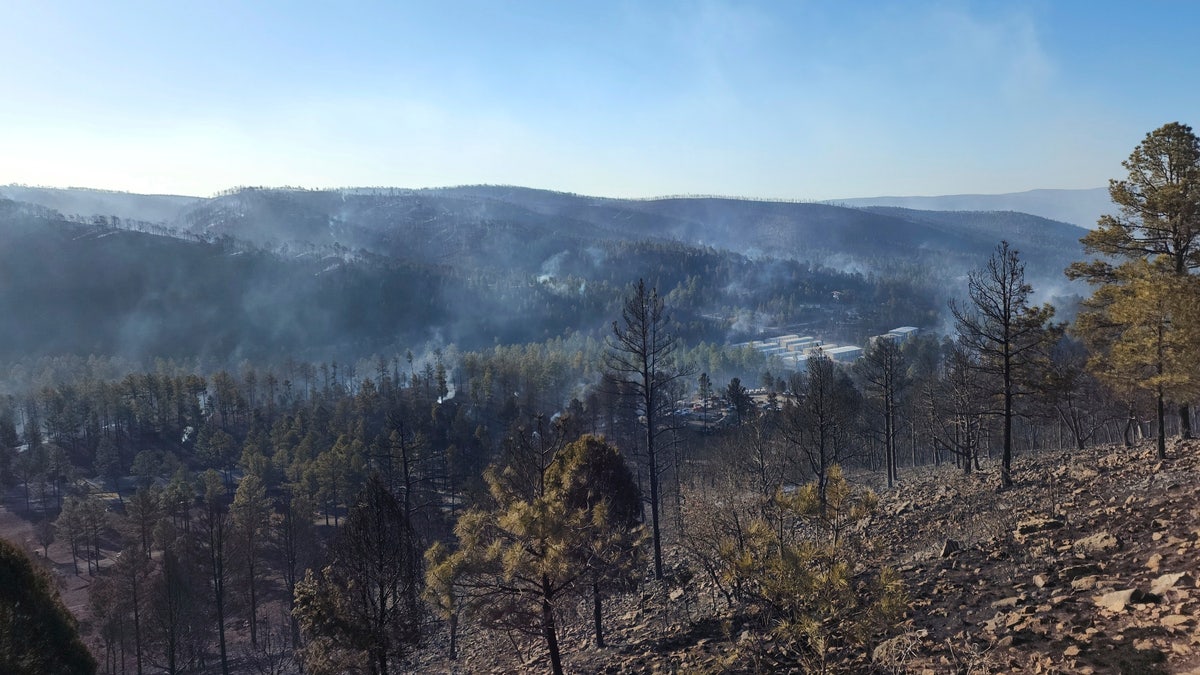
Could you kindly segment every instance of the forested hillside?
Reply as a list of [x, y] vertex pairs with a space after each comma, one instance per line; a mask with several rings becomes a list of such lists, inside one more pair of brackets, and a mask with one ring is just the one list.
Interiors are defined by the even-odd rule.
[[[0, 262], [9, 273], [0, 289], [0, 308], [22, 320], [5, 323], [0, 341], [0, 362], [57, 355], [118, 356], [145, 363], [154, 358], [199, 359], [213, 368], [288, 354], [295, 358], [356, 360], [387, 350], [525, 343], [578, 332], [599, 338], [626, 285], [640, 277], [669, 295], [685, 340], [720, 344], [754, 338], [770, 328], [807, 331], [854, 343], [898, 325], [944, 326], [946, 299], [1000, 238], [1022, 251], [1032, 280], [1062, 296], [1082, 290], [1062, 287], [1060, 269], [1079, 257], [1077, 228], [1014, 213], [942, 213], [721, 199], [611, 200], [519, 188], [471, 187], [430, 190], [366, 189], [327, 191], [244, 189], [203, 200], [85, 191], [9, 187], [4, 193], [36, 202], [0, 201]], [[54, 207], [105, 210], [86, 214], [57, 211]]]
[[[143, 224], [117, 226], [107, 219], [75, 223], [48, 211], [0, 201], [0, 261], [7, 273], [0, 289], [0, 310], [17, 319], [0, 325], [0, 362], [63, 355], [119, 356], [149, 364], [154, 358], [197, 359], [216, 368], [247, 359], [277, 361], [282, 358], [358, 360], [382, 352], [456, 344], [465, 348], [541, 341], [578, 332], [598, 339], [630, 279], [644, 278], [670, 295], [678, 324], [690, 343], [721, 343], [752, 337], [769, 326], [799, 324], [839, 331], [859, 340], [899, 324], [936, 322], [943, 297], [930, 278], [867, 276], [789, 259], [750, 258], [736, 253], [664, 240], [547, 239], [504, 233], [505, 245], [489, 237], [505, 228], [464, 227], [454, 246], [444, 238], [424, 238], [392, 255], [334, 245], [305, 245], [298, 251], [270, 250], [230, 237], [197, 237]], [[532, 257], [511, 257], [510, 249]]]

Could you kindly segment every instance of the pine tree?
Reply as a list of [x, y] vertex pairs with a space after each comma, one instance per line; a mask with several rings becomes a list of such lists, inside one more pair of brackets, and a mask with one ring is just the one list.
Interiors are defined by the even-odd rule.
[[603, 579], [618, 579], [631, 568], [637, 546], [636, 489], [623, 462], [613, 448], [595, 437], [585, 437], [567, 446], [549, 439], [542, 430], [527, 444], [526, 466], [489, 467], [485, 474], [492, 503], [471, 508], [459, 517], [455, 529], [459, 547], [452, 552], [439, 542], [428, 551], [427, 598], [453, 624], [460, 613], [485, 627], [515, 629], [544, 638], [553, 674], [564, 673], [559, 642], [558, 613], [563, 603], [584, 589], [592, 591], [594, 604]]
[[734, 377], [730, 381], [726, 388], [725, 393], [730, 406], [733, 408], [737, 425], [740, 426], [746, 421], [753, 409], [753, 399], [738, 377]]
[[778, 492], [773, 499], [780, 524], [757, 518], [739, 537], [726, 538], [720, 543], [721, 577], [736, 593], [750, 620], [758, 622], [773, 638], [762, 651], [756, 651], [752, 642], [737, 648], [727, 657], [726, 665], [743, 664], [749, 657], [758, 660], [760, 668], [770, 671], [828, 672], [828, 666], [839, 651], [876, 639], [899, 623], [907, 606], [906, 596], [898, 576], [888, 568], [877, 568], [866, 554], [861, 538], [862, 526], [878, 506], [874, 493], [853, 489], [844, 478], [839, 465], [830, 466], [824, 487], [813, 482], [792, 493]]
[[[1129, 174], [1125, 180], [1110, 180], [1109, 191], [1111, 199], [1119, 208], [1119, 214], [1102, 216], [1097, 228], [1081, 239], [1088, 254], [1098, 254], [1104, 258], [1073, 264], [1066, 273], [1073, 278], [1082, 278], [1099, 287], [1113, 284], [1126, 285], [1137, 276], [1146, 277], [1143, 271], [1120, 268], [1135, 262], [1148, 262], [1164, 274], [1184, 278], [1200, 267], [1200, 140], [1189, 126], [1173, 121], [1150, 132], [1122, 164]], [[1079, 329], [1083, 336], [1087, 331], [1108, 330], [1118, 317], [1108, 316]], [[1191, 418], [1189, 405], [1179, 407], [1182, 436], [1191, 437]], [[1155, 334], [1171, 330], [1165, 319], [1175, 319], [1159, 315], [1158, 325], [1146, 324], [1141, 327]], [[1101, 298], [1091, 309], [1098, 318], [1103, 316], [1102, 307], [1111, 300]], [[1162, 377], [1170, 377], [1168, 363], [1161, 362], [1154, 367], [1163, 369]], [[1154, 316], [1140, 318], [1153, 322]], [[1160, 454], [1165, 442], [1160, 441]]]
[[1031, 371], [1043, 356], [1051, 338], [1047, 325], [1053, 314], [1052, 306], [1035, 307], [1029, 303], [1033, 288], [1025, 282], [1024, 265], [1017, 252], [1005, 241], [998, 246], [984, 268], [971, 272], [968, 279], [969, 305], [951, 304], [959, 340], [967, 349], [979, 356], [979, 367], [995, 381], [993, 392], [999, 399], [1001, 407], [998, 414], [1002, 421], [1003, 453], [1001, 463], [1001, 486], [1006, 488], [1012, 486], [1013, 420], [1017, 413], [1013, 404], [1024, 393], [1022, 385], [1032, 380]]
[[371, 475], [350, 511], [334, 548], [333, 560], [318, 576], [310, 570], [296, 588], [294, 613], [308, 642], [303, 655], [307, 672], [325, 673], [345, 672], [355, 665], [375, 675], [386, 675], [399, 669], [412, 646], [419, 642], [423, 614], [420, 599], [421, 570], [413, 564], [419, 561], [414, 533], [399, 503], [378, 475]]
[[611, 371], [628, 379], [637, 402], [639, 418], [643, 421], [645, 450], [650, 491], [651, 525], [655, 579], [661, 580], [664, 576], [660, 524], [660, 485], [661, 472], [658, 454], [658, 439], [661, 434], [672, 402], [666, 394], [672, 383], [690, 374], [689, 369], [679, 366], [675, 357], [679, 344], [678, 336], [673, 332], [662, 298], [654, 288], [648, 288], [644, 280], [640, 280], [623, 303], [621, 320], [612, 322], [613, 333], [608, 343], [607, 364]]
[[1195, 396], [1199, 383], [1194, 374], [1194, 365], [1200, 353], [1200, 343], [1197, 332], [1200, 328], [1200, 280], [1191, 275], [1177, 275], [1163, 265], [1137, 260], [1124, 263], [1110, 271], [1107, 279], [1085, 303], [1086, 311], [1079, 316], [1075, 329], [1092, 351], [1089, 368], [1116, 390], [1140, 389], [1154, 395], [1158, 430], [1156, 447], [1159, 458], [1165, 458], [1165, 408], [1168, 401], [1186, 400]]
[[590, 537], [582, 540], [576, 554], [579, 564], [590, 572], [589, 584], [593, 602], [593, 620], [596, 646], [604, 647], [602, 619], [602, 592], [606, 586], [625, 587], [632, 581], [641, 548], [642, 539], [640, 493], [633, 476], [618, 450], [600, 437], [586, 435], [565, 447], [558, 461], [552, 464], [547, 478], [553, 492], [558, 494], [566, 511], [583, 510], [590, 518]]
[[263, 540], [271, 513], [271, 507], [266, 495], [265, 486], [256, 474], [248, 474], [240, 481], [230, 508], [236, 555], [239, 562], [239, 576], [245, 582], [248, 604], [251, 645], [258, 647], [258, 592], [260, 583]]
[[84, 675], [96, 672], [97, 663], [79, 638], [75, 619], [62, 603], [47, 576], [36, 571], [27, 555], [0, 538], [0, 672], [16, 675]]

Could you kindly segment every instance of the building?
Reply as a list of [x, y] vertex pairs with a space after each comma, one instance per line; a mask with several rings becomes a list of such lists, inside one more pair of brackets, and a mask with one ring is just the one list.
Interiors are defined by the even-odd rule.
[[832, 347], [823, 350], [824, 354], [834, 361], [843, 362], [851, 362], [861, 357], [863, 353], [863, 348], [855, 346], [841, 346], [839, 347]]
[[918, 327], [906, 326], [902, 326], [889, 331], [886, 335], [894, 337], [902, 342], [906, 341], [916, 335], [919, 331]]

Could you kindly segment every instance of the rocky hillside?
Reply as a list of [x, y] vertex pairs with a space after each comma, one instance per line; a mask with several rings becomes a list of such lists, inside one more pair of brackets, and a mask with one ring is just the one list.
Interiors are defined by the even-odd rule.
[[[840, 672], [943, 674], [1024, 673], [1200, 673], [1200, 587], [1200, 440], [1175, 444], [1166, 461], [1156, 461], [1151, 445], [1135, 450], [1114, 447], [1074, 454], [1049, 453], [1016, 461], [1017, 486], [1000, 492], [994, 470], [965, 476], [952, 467], [902, 472], [903, 486], [882, 493], [879, 509], [869, 526], [883, 559], [903, 575], [912, 606], [898, 633], [835, 669]], [[739, 642], [769, 639], [742, 629], [736, 618], [719, 609], [708, 583], [677, 565], [674, 580], [663, 590], [650, 589], [613, 601], [609, 609], [609, 647], [591, 647], [584, 606], [563, 640], [568, 671], [608, 673], [756, 672], [748, 660], [730, 662], [727, 656]], [[452, 664], [445, 660], [444, 645], [433, 645], [422, 652], [419, 669], [434, 672], [536, 672], [547, 667], [538, 642], [476, 632], [465, 637], [462, 658]]]
[[885, 539], [895, 564], [907, 580], [913, 602], [907, 632], [876, 651], [880, 659], [916, 672], [1033, 672], [1122, 673], [1190, 672], [1200, 666], [1200, 633], [1196, 629], [1200, 598], [1196, 583], [1200, 546], [1200, 441], [1176, 444], [1166, 461], [1157, 461], [1150, 447], [1136, 451], [1110, 447], [1096, 453], [1045, 456], [1019, 463], [1019, 486], [1008, 492], [995, 491], [996, 478], [929, 475], [906, 486], [885, 500]]

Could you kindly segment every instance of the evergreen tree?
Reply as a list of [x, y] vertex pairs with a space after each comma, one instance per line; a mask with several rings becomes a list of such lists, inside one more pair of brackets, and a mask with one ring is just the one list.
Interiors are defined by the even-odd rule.
[[753, 399], [746, 388], [744, 387], [740, 378], [733, 377], [726, 388], [726, 398], [733, 409], [735, 414], [736, 424], [739, 426], [745, 422], [753, 410]]
[[138, 489], [127, 504], [127, 523], [131, 540], [137, 543], [143, 557], [147, 559], [151, 558], [151, 551], [152, 539], [155, 526], [159, 520], [161, 511], [161, 502], [160, 491], [152, 487]]
[[554, 675], [563, 674], [558, 625], [560, 607], [583, 587], [593, 591], [593, 602], [602, 578], [621, 577], [636, 547], [635, 488], [616, 450], [596, 438], [586, 437], [565, 447], [560, 443], [535, 439], [527, 445], [526, 466], [489, 467], [485, 475], [491, 499], [490, 505], [473, 507], [459, 517], [455, 529], [459, 546], [452, 552], [439, 542], [428, 551], [427, 598], [453, 622], [460, 612], [486, 627], [515, 629], [544, 638]]
[[1117, 390], [1140, 389], [1154, 396], [1158, 429], [1157, 451], [1159, 458], [1165, 458], [1165, 408], [1168, 401], [1187, 400], [1195, 396], [1200, 383], [1194, 375], [1194, 365], [1200, 353], [1200, 342], [1197, 338], [1200, 327], [1200, 281], [1194, 275], [1176, 275], [1162, 265], [1139, 260], [1124, 263], [1110, 271], [1108, 278], [1085, 303], [1085, 311], [1079, 316], [1075, 329], [1091, 350], [1090, 367], [1101, 379]]
[[641, 496], [633, 476], [618, 450], [602, 438], [588, 435], [569, 444], [564, 448], [558, 461], [551, 465], [547, 479], [555, 493], [559, 494], [565, 510], [582, 510], [589, 516], [593, 537], [583, 541], [576, 554], [580, 565], [589, 569], [595, 639], [597, 647], [604, 647], [602, 619], [602, 593], [604, 586], [626, 587], [630, 584], [639, 556], [641, 541]]
[[349, 666], [356, 665], [375, 675], [387, 675], [400, 669], [411, 648], [420, 641], [423, 614], [420, 599], [422, 572], [417, 566], [416, 539], [399, 503], [378, 475], [372, 475], [360, 493], [336, 542], [332, 562], [318, 576], [310, 570], [297, 586], [294, 612], [308, 641], [303, 656], [308, 672], [345, 672]]
[[[1139, 261], [1151, 262], [1166, 273], [1179, 277], [1187, 276], [1200, 267], [1200, 140], [1189, 125], [1172, 122], [1150, 132], [1122, 164], [1129, 174], [1125, 180], [1111, 180], [1109, 186], [1110, 198], [1119, 208], [1119, 214], [1102, 216], [1097, 227], [1081, 239], [1086, 251], [1104, 257], [1093, 261], [1074, 263], [1067, 271], [1072, 278], [1083, 278], [1098, 286], [1128, 283], [1131, 273], [1118, 267]], [[1185, 404], [1179, 408], [1182, 435], [1187, 438], [1191, 435], [1190, 407]], [[1160, 318], [1159, 327], [1148, 325], [1141, 327], [1155, 332], [1164, 327]]]
[[755, 653], [752, 642], [738, 647], [727, 657], [726, 666], [735, 667], [751, 657], [766, 671], [828, 672], [830, 661], [838, 652], [877, 638], [899, 624], [908, 603], [899, 577], [890, 569], [877, 567], [866, 554], [860, 531], [878, 504], [874, 493], [855, 490], [845, 481], [839, 466], [830, 466], [825, 484], [809, 483], [790, 495], [779, 491], [773, 499], [780, 523], [773, 525], [765, 519], [754, 520], [740, 536], [720, 541], [721, 579], [736, 591], [736, 599], [746, 606], [748, 619], [757, 623], [774, 638], [766, 649]]
[[271, 510], [264, 485], [256, 474], [248, 474], [240, 481], [230, 508], [235, 545], [234, 549], [239, 563], [239, 577], [242, 581], [247, 594], [251, 643], [255, 648], [258, 644], [258, 622], [259, 588], [264, 570], [262, 566], [262, 551], [264, 534], [268, 526]]
[[97, 672], [97, 663], [79, 638], [75, 619], [62, 603], [47, 576], [36, 570], [27, 555], [0, 538], [0, 672], [16, 675], [85, 675]]

